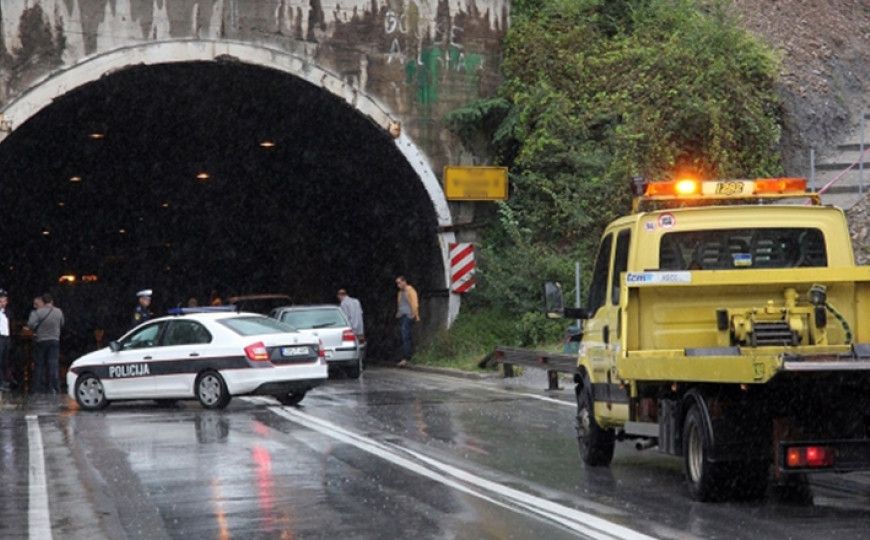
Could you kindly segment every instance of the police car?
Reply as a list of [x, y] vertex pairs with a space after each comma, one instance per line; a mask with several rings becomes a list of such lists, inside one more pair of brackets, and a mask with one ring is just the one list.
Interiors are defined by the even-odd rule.
[[324, 382], [328, 375], [325, 353], [316, 337], [300, 333], [283, 323], [258, 314], [225, 311], [183, 314], [155, 319], [138, 326], [108, 347], [83, 356], [73, 362], [67, 374], [68, 393], [85, 410], [97, 410], [116, 400], [154, 399], [159, 400], [197, 399], [207, 409], [223, 409], [234, 395], [271, 395], [287, 406], [299, 403], [310, 389]]

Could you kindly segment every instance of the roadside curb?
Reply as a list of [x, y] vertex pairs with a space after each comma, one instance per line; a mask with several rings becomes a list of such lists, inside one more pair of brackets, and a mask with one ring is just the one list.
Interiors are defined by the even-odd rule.
[[392, 369], [415, 371], [435, 374], [471, 380], [481, 380], [502, 378], [502, 374], [499, 372], [488, 373], [468, 372], [456, 369], [430, 366], [410, 364], [404, 368], [392, 367]]

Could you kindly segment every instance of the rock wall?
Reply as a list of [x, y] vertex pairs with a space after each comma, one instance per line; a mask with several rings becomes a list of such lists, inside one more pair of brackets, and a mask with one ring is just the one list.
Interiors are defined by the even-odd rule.
[[851, 208], [847, 213], [849, 221], [851, 236], [855, 253], [856, 262], [861, 265], [870, 265], [870, 195], [866, 195], [862, 201]]
[[509, 21], [510, 0], [3, 0], [0, 5], [0, 111], [49, 74], [92, 56], [151, 41], [201, 39], [249, 42], [302, 56], [381, 102], [391, 113], [400, 118], [406, 133], [426, 152], [436, 173], [463, 150], [442, 125], [443, 114], [473, 99], [493, 94], [498, 84], [501, 41]]

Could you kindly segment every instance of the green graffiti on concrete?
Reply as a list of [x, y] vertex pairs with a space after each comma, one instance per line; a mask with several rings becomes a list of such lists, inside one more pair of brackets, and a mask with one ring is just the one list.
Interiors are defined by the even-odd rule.
[[464, 52], [462, 48], [452, 45], [445, 50], [440, 46], [427, 47], [422, 50], [418, 57], [407, 62], [405, 66], [406, 82], [410, 84], [415, 84], [417, 88], [417, 99], [421, 104], [430, 105], [438, 101], [439, 95], [439, 87], [442, 80], [442, 68], [446, 67], [448, 78], [459, 76], [466, 77], [465, 84], [476, 88], [480, 72], [483, 68], [484, 58], [481, 54]]

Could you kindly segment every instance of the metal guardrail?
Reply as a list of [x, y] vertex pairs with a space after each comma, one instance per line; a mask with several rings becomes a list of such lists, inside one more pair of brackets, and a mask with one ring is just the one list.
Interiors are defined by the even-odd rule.
[[548, 390], [558, 390], [558, 373], [564, 373], [573, 374], [577, 373], [577, 355], [534, 350], [511, 347], [497, 346], [492, 357], [497, 363], [502, 364], [505, 378], [514, 377], [513, 366], [516, 365], [546, 370], [548, 377]]
[[[837, 183], [850, 171], [857, 165], [863, 165], [865, 155], [870, 152], [870, 148], [867, 148], [860, 154], [857, 160], [850, 164], [847, 168], [842, 171], [834, 178], [828, 182], [816, 192], [820, 195], [823, 194], [830, 189], [833, 185]], [[863, 193], [863, 181], [859, 185], [859, 193]]]

